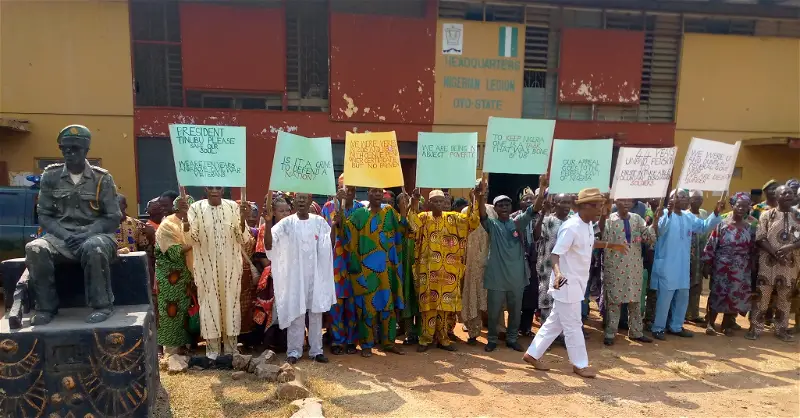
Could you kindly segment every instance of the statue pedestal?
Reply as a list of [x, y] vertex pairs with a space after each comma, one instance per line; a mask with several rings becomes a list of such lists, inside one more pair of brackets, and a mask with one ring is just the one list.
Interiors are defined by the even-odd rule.
[[[0, 397], [0, 416], [49, 416], [54, 413], [60, 416], [122, 416], [145, 417], [154, 409], [159, 382], [155, 319], [151, 302], [146, 254], [132, 253], [121, 257], [112, 265], [112, 286], [115, 297], [115, 311], [109, 319], [99, 324], [89, 324], [84, 321], [92, 309], [85, 307], [82, 269], [77, 265], [56, 266], [56, 280], [61, 301], [58, 315], [47, 325], [30, 327], [30, 314], [22, 316], [22, 329], [10, 330], [7, 316], [0, 320]], [[24, 267], [24, 260], [14, 259], [0, 264], [7, 300], [12, 295]]]

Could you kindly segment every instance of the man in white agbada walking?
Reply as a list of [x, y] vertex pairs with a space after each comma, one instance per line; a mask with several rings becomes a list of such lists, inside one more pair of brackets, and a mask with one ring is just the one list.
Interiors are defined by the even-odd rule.
[[563, 331], [570, 361], [573, 365], [573, 371], [581, 377], [592, 378], [596, 376], [596, 371], [589, 366], [588, 355], [586, 351], [581, 318], [581, 306], [588, 282], [593, 248], [604, 248], [627, 253], [627, 244], [614, 244], [595, 240], [592, 222], [597, 222], [606, 200], [597, 188], [581, 190], [575, 203], [578, 207], [578, 213], [567, 220], [560, 227], [554, 247], [551, 254], [552, 269], [548, 293], [552, 295], [554, 300], [552, 311], [530, 345], [522, 359], [538, 370], [550, 370], [541, 359], [547, 349]]
[[243, 266], [242, 261], [242, 245], [247, 244], [252, 237], [246, 232], [245, 215], [251, 210], [245, 201], [239, 206], [234, 201], [223, 199], [223, 187], [205, 187], [207, 199], [197, 201], [189, 207], [185, 199], [178, 199], [178, 210], [187, 213], [183, 226], [193, 247], [193, 275], [198, 292], [198, 300], [200, 307], [200, 317], [201, 335], [206, 341], [206, 356], [212, 360], [217, 358], [224, 348], [224, 354], [233, 354], [237, 352], [237, 339], [240, 332], [241, 322], [240, 296]]
[[307, 194], [297, 194], [294, 201], [296, 213], [283, 219], [273, 226], [271, 208], [267, 205], [264, 241], [267, 256], [271, 261], [278, 323], [281, 329], [288, 328], [287, 345], [287, 363], [294, 364], [302, 356], [306, 326], [305, 320], [308, 313], [309, 355], [313, 361], [327, 363], [328, 359], [323, 355], [322, 340], [322, 314], [328, 312], [337, 301], [333, 273], [333, 255], [332, 250], [335, 237], [331, 232], [340, 220], [340, 214], [333, 220], [332, 227], [320, 216], [308, 213], [312, 197]]

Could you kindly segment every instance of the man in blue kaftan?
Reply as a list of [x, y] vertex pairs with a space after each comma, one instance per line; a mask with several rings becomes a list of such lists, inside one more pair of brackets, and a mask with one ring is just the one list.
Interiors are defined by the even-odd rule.
[[[693, 233], [706, 233], [716, 226], [721, 220], [719, 215], [723, 201], [718, 202], [715, 211], [704, 220], [687, 211], [689, 203], [689, 194], [687, 190], [673, 190], [670, 196], [670, 202], [658, 225], [659, 236], [656, 247], [650, 288], [657, 291], [656, 314], [651, 330], [655, 339], [665, 340], [665, 331], [683, 337], [693, 337], [690, 331], [683, 329], [683, 324], [689, 300], [690, 276], [690, 254]], [[668, 315], [670, 321], [667, 327]]]

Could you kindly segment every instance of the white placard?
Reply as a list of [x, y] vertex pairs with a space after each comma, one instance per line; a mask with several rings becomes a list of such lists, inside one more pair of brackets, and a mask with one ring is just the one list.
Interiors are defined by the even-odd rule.
[[677, 188], [684, 189], [718, 192], [727, 191], [731, 180], [740, 147], [741, 141], [731, 144], [699, 138], [692, 138], [683, 165]]
[[649, 198], [660, 198], [665, 196], [672, 174], [677, 148], [632, 148], [624, 147], [619, 150], [612, 189], [610, 195], [612, 199]]

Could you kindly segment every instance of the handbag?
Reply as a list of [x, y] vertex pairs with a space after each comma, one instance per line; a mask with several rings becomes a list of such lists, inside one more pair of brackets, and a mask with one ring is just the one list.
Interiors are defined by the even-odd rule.
[[199, 316], [200, 307], [196, 295], [190, 294], [191, 299], [192, 303], [188, 310], [189, 317], [187, 329], [190, 334], [199, 334], [201, 329], [200, 324], [200, 314]]

